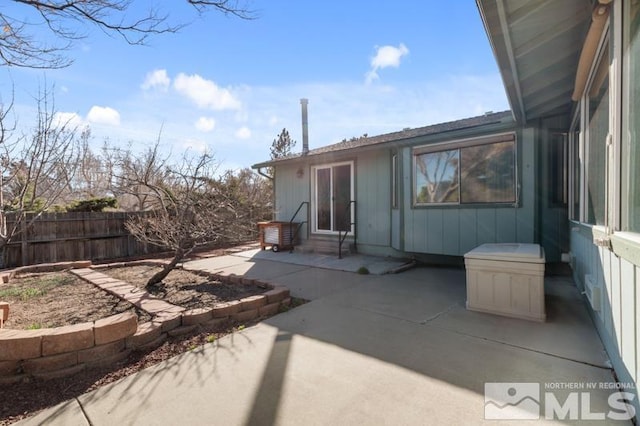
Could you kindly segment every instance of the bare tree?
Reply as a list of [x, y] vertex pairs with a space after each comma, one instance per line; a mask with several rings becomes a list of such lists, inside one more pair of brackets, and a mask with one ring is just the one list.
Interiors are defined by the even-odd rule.
[[[52, 96], [46, 89], [40, 93], [38, 100], [37, 119], [35, 127], [30, 133], [18, 135], [14, 138], [14, 133], [3, 133], [0, 149], [2, 149], [2, 195], [0, 241], [0, 250], [4, 252], [7, 244], [19, 234], [24, 231], [41, 215], [69, 194], [70, 186], [79, 164], [80, 156], [79, 129], [69, 121], [61, 121], [56, 112]], [[7, 212], [11, 212], [11, 220], [7, 221]]]
[[[41, 68], [59, 68], [68, 66], [72, 61], [66, 54], [74, 42], [85, 37], [83, 27], [95, 26], [107, 34], [120, 36], [128, 43], [134, 45], [145, 44], [149, 36], [166, 33], [174, 33], [184, 26], [184, 23], [171, 23], [168, 15], [152, 7], [141, 13], [134, 12], [133, 0], [10, 0], [16, 5], [21, 5], [28, 14], [18, 13], [19, 8], [15, 7], [9, 11], [0, 7], [0, 65], [11, 66]], [[245, 0], [185, 0], [199, 13], [213, 10], [245, 19], [253, 19], [255, 15], [246, 5]], [[42, 29], [46, 29], [49, 33], [41, 37]]]
[[155, 144], [141, 153], [133, 152], [131, 144], [127, 149], [109, 147], [106, 143], [103, 149], [103, 155], [104, 167], [110, 177], [110, 192], [120, 200], [120, 206], [126, 210], [133, 211], [140, 211], [163, 208], [162, 204], [166, 198], [162, 195], [161, 189], [169, 179], [169, 162], [170, 154], [161, 154], [160, 135]]
[[90, 147], [90, 142], [92, 141], [90, 128], [88, 126], [79, 130], [78, 135], [78, 168], [69, 185], [68, 201], [84, 200], [88, 199], [108, 197], [113, 195], [111, 191], [111, 174], [106, 162], [100, 151], [96, 152], [92, 151]]
[[212, 156], [206, 153], [196, 158], [185, 156], [181, 165], [169, 168], [163, 182], [139, 182], [149, 188], [149, 192], [155, 199], [156, 208], [143, 216], [133, 216], [126, 224], [127, 229], [140, 241], [168, 248], [173, 252], [173, 259], [147, 282], [148, 287], [159, 284], [181, 260], [187, 256], [196, 248], [205, 244], [234, 242], [245, 233], [244, 227], [247, 223], [236, 203], [232, 191], [228, 191], [221, 181], [215, 177], [216, 165]]
[[255, 223], [271, 219], [272, 211], [272, 185], [270, 181], [251, 170], [251, 169], [245, 168], [236, 172], [227, 170], [217, 182], [218, 191], [223, 191], [227, 194], [227, 198], [233, 201], [236, 210], [242, 218], [245, 224], [242, 236], [245, 240], [257, 238], [257, 229]]

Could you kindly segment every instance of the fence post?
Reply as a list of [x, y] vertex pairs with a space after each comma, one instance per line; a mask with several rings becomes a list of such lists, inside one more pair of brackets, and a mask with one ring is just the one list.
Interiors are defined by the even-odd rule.
[[27, 237], [27, 218], [25, 213], [24, 218], [21, 223], [21, 248], [22, 262], [22, 266], [29, 265], [28, 246]]

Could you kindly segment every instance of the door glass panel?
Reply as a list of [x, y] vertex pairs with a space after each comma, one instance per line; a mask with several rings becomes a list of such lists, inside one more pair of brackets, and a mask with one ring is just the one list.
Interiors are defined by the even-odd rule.
[[334, 205], [334, 221], [335, 227], [334, 231], [345, 231], [351, 229], [351, 207], [350, 203], [351, 199], [351, 166], [347, 164], [348, 165], [334, 166], [333, 169], [333, 183]]
[[331, 168], [316, 169], [317, 204], [317, 216], [316, 221], [318, 230], [331, 230]]

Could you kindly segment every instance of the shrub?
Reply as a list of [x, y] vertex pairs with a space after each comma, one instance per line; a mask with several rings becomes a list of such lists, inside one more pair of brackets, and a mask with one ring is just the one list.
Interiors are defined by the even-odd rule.
[[94, 198], [83, 200], [79, 200], [72, 203], [67, 207], [67, 211], [72, 212], [102, 212], [106, 208], [117, 208], [117, 199], [113, 197], [103, 197], [101, 198]]

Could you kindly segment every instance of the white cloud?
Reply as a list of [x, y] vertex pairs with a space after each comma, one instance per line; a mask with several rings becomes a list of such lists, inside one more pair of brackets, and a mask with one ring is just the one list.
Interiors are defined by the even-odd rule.
[[219, 87], [215, 82], [205, 79], [198, 74], [190, 75], [180, 73], [174, 80], [173, 86], [177, 92], [189, 98], [201, 108], [209, 108], [215, 110], [235, 110], [240, 108], [241, 104], [239, 100], [233, 95], [229, 89]]
[[268, 122], [270, 126], [274, 126], [274, 125], [278, 124], [279, 120], [277, 116], [276, 117], [275, 115], [270, 117]]
[[210, 117], [199, 117], [195, 124], [196, 129], [202, 132], [211, 132], [215, 127], [216, 122], [215, 122], [214, 118]]
[[399, 68], [402, 57], [406, 56], [409, 52], [409, 49], [402, 43], [397, 47], [388, 45], [382, 46], [376, 48], [376, 55], [372, 58], [370, 63], [371, 69], [366, 74], [366, 83], [369, 84], [375, 80], [379, 79], [378, 70], [389, 67]]
[[158, 69], [147, 73], [144, 81], [140, 87], [144, 90], [148, 90], [156, 88], [162, 91], [167, 91], [170, 85], [171, 81], [167, 74], [167, 71], [164, 69]]
[[118, 111], [110, 107], [92, 106], [92, 107], [87, 115], [87, 119], [90, 123], [110, 125], [113, 126], [120, 126], [120, 115]]
[[249, 139], [251, 136], [251, 131], [249, 128], [245, 127], [242, 127], [235, 132], [235, 137], [239, 139]]
[[53, 116], [52, 123], [54, 127], [59, 128], [65, 127], [71, 129], [84, 126], [85, 125], [84, 121], [81, 116], [76, 113], [70, 112], [58, 112]]

